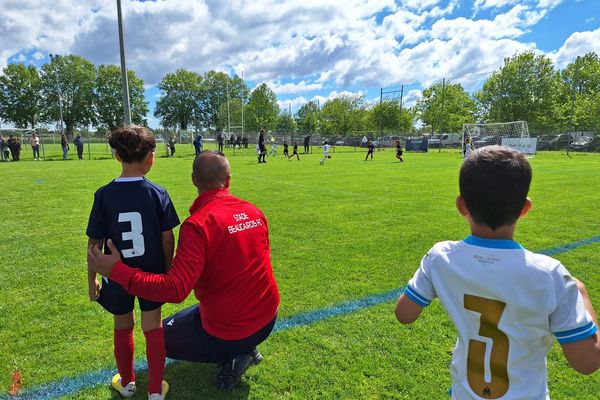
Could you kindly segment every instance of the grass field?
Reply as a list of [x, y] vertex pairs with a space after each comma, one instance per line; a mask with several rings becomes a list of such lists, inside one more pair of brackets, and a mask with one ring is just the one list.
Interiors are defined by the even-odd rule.
[[[423, 254], [438, 240], [460, 240], [470, 232], [454, 207], [460, 158], [458, 151], [406, 155], [404, 164], [396, 163], [392, 151], [376, 152], [374, 162], [364, 162], [364, 152], [337, 152], [325, 166], [319, 165], [320, 154], [301, 155], [301, 161], [268, 158], [268, 164], [257, 164], [252, 151], [231, 158], [233, 193], [258, 205], [269, 219], [273, 266], [281, 295], [280, 319], [284, 320], [305, 312], [319, 310], [399, 288], [412, 276]], [[70, 399], [116, 399], [107, 382], [97, 382], [89, 373], [113, 368], [111, 316], [86, 298], [85, 229], [94, 191], [118, 175], [121, 167], [109, 155], [103, 145], [93, 145], [93, 160], [33, 162], [28, 151], [23, 153], [24, 161], [0, 164], [2, 191], [0, 220], [0, 398], [7, 398], [13, 371], [22, 373], [22, 398], [54, 398], [35, 390], [43, 385], [63, 379], [61, 388], [88, 378], [89, 388], [64, 396]], [[250, 369], [233, 393], [221, 393], [211, 387], [214, 366], [184, 363], [167, 366], [166, 378], [171, 385], [170, 399], [446, 399], [450, 384], [449, 363], [456, 334], [439, 301], [430, 306], [416, 324], [401, 327], [393, 316], [393, 300], [374, 306], [274, 333], [260, 348], [266, 358], [261, 365]], [[548, 249], [600, 235], [598, 192], [600, 185], [600, 155], [544, 153], [532, 158], [534, 176], [531, 193], [535, 208], [518, 226], [516, 240], [532, 250]], [[190, 177], [193, 148], [179, 145], [175, 158], [158, 157], [148, 178], [167, 188], [182, 220], [196, 195]], [[556, 344], [548, 357], [550, 393], [553, 399], [599, 399], [600, 373], [584, 378], [570, 369]], [[596, 242], [555, 255], [586, 284], [596, 305], [600, 309], [600, 243]], [[136, 359], [143, 359], [145, 343], [140, 329], [136, 329]], [[164, 316], [194, 303], [192, 295], [184, 304], [164, 306]], [[135, 399], [145, 398], [145, 372], [138, 373], [140, 389]], [[48, 158], [60, 159], [60, 148], [46, 147]]]

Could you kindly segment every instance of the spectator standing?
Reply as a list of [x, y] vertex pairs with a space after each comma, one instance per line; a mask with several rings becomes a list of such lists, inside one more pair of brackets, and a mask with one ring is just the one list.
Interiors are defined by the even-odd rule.
[[30, 145], [33, 151], [33, 159], [36, 160], [40, 160], [40, 154], [39, 150], [40, 146], [40, 142], [35, 132], [33, 132], [29, 140]]
[[77, 134], [74, 140], [74, 143], [76, 147], [79, 161], [80, 160], [84, 160], [83, 159], [84, 142], [80, 134]]
[[169, 140], [169, 145], [170, 153], [171, 157], [174, 157], [175, 151], [175, 145], [176, 141], [174, 136], [172, 136]]
[[304, 152], [307, 153], [309, 152], [310, 148], [310, 143], [311, 135], [309, 135], [304, 138]]
[[258, 144], [260, 152], [259, 157], [259, 163], [266, 163], [265, 157], [266, 157], [267, 150], [264, 141], [264, 131], [265, 130], [261, 129], [259, 135]]
[[63, 160], [67, 160], [68, 158], [69, 144], [67, 138], [65, 134], [64, 133], [61, 137], [61, 145], [63, 153]]
[[0, 157], [2, 161], [9, 162], [10, 160], [10, 151], [9, 147], [8, 142], [1, 134], [0, 137]]
[[19, 161], [20, 159], [21, 144], [19, 139], [11, 135], [9, 136], [8, 145], [13, 161]]
[[202, 135], [198, 134], [197, 134], [193, 142], [193, 143], [195, 150], [195, 154], [196, 156], [202, 152], [203, 150], [203, 145], [202, 141], [203, 139]]
[[219, 133], [217, 137], [218, 150], [219, 152], [223, 152], [224, 146], [224, 139], [222, 133]]

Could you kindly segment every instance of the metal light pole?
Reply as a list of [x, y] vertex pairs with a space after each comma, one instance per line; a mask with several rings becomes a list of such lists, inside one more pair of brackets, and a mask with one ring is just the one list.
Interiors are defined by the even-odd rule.
[[[244, 100], [245, 95], [244, 90], [244, 85], [242, 85], [241, 107], [241, 126], [242, 138], [244, 138]], [[241, 74], [242, 82], [245, 83], [244, 80], [244, 70], [242, 70]]]
[[[61, 131], [61, 135], [64, 135], [63, 113], [63, 111], [62, 96], [58, 78], [58, 72], [56, 67], [56, 65], [54, 69], [55, 71], [55, 75], [57, 92], [59, 101], [60, 121]], [[50, 60], [59, 62], [58, 61], [60, 57], [59, 55], [51, 54], [49, 54]]]
[[123, 28], [121, 6], [121, 1], [117, 0], [118, 23], [119, 33], [120, 54], [122, 79], [123, 95], [124, 119], [124, 124], [131, 125], [131, 116], [129, 98], [128, 82], [126, 65], [124, 37]]

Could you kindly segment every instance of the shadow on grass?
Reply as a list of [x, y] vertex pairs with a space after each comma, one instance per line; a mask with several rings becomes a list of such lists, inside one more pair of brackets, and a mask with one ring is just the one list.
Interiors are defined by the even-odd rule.
[[[170, 385], [170, 389], [167, 398], [174, 399], [216, 399], [248, 399], [250, 391], [250, 385], [245, 381], [248, 379], [245, 374], [240, 382], [232, 391], [225, 391], [217, 389], [213, 384], [213, 378], [218, 368], [213, 364], [182, 362], [177, 361], [168, 365], [165, 370], [165, 378]], [[147, 399], [146, 393], [148, 374], [144, 371], [136, 375], [137, 393], [130, 399]], [[112, 391], [112, 400], [123, 399], [116, 391]]]

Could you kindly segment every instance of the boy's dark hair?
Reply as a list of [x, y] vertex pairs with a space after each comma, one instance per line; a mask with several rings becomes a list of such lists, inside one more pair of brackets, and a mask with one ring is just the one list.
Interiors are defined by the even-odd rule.
[[531, 168], [527, 159], [523, 154], [508, 148], [500, 146], [487, 146], [476, 151], [465, 159], [460, 171], [459, 181], [460, 193], [464, 199], [468, 210], [475, 223], [487, 225], [494, 230], [499, 227], [512, 224], [518, 219], [525, 203], [530, 185], [532, 176]]
[[110, 146], [115, 149], [118, 156], [126, 164], [142, 161], [149, 153], [154, 151], [156, 147], [156, 142], [153, 133], [146, 127], [131, 125], [119, 127], [110, 133], [108, 138]]

